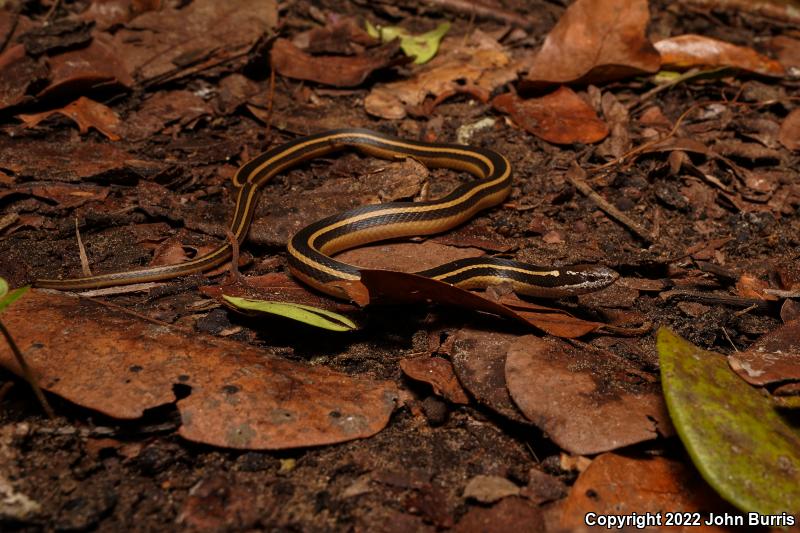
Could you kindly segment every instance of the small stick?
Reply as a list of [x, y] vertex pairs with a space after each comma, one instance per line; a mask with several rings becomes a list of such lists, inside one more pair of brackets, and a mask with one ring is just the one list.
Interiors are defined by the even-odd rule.
[[592, 201], [604, 212], [610, 217], [625, 226], [644, 241], [649, 244], [655, 240], [654, 236], [638, 223], [623, 213], [597, 193], [591, 187], [583, 178], [584, 172], [575, 162], [572, 167], [565, 175], [565, 178], [578, 190]]
[[78, 224], [78, 219], [76, 216], [75, 221], [75, 229], [79, 252], [80, 259], [84, 276], [92, 276], [92, 271], [91, 273], [88, 257], [85, 250], [81, 237]]
[[55, 420], [55, 414], [42, 392], [21, 352], [9, 332], [0, 320], [0, 329], [10, 347], [21, 370], [25, 379], [29, 384], [33, 390], [34, 394], [48, 417]]
[[239, 242], [230, 229], [226, 229], [226, 234], [231, 246], [231, 257], [230, 274], [234, 283], [239, 282], [241, 277], [238, 269], [239, 251]]

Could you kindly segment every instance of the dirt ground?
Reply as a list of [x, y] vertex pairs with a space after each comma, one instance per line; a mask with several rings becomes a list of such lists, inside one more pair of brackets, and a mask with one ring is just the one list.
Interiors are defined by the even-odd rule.
[[[572, 87], [611, 127], [606, 141], [553, 143], [531, 134], [488, 102], [460, 93], [394, 121], [368, 114], [363, 103], [372, 89], [410, 77], [414, 67], [407, 64], [379, 68], [351, 87], [334, 87], [277, 74], [271, 81], [267, 60], [276, 35], [289, 38], [324, 23], [330, 12], [423, 32], [449, 20], [450, 34], [464, 39], [477, 28], [520, 57], [537, 49], [565, 11], [564, 1], [498, 1], [494, 16], [471, 16], [413, 0], [394, 3], [298, 0], [279, 5], [279, 29], [231, 60], [212, 67], [114, 86], [62, 86], [51, 95], [8, 106], [0, 116], [0, 207], [16, 221], [0, 229], [0, 272], [14, 288], [39, 278], [80, 276], [81, 264], [74, 231], [78, 224], [94, 272], [122, 271], [147, 265], [154, 250], [196, 254], [223, 240], [235, 196], [229, 180], [238, 165], [261, 151], [311, 132], [337, 127], [365, 127], [406, 138], [456, 143], [456, 131], [489, 116], [493, 125], [472, 131], [467, 142], [507, 155], [514, 169], [514, 189], [504, 205], [485, 211], [435, 245], [477, 249], [540, 265], [603, 264], [619, 272], [622, 283], [600, 292], [549, 303], [585, 320], [628, 328], [625, 335], [596, 330], [571, 344], [612, 354], [625, 368], [618, 395], [652, 389], [661, 405], [655, 331], [664, 325], [701, 348], [729, 355], [782, 325], [786, 299], [764, 297], [763, 287], [791, 290], [791, 281], [800, 284], [800, 153], [777, 143], [777, 127], [798, 104], [798, 79], [733, 71], [693, 77], [641, 100], [654, 86], [644, 74]], [[71, 530], [434, 531], [580, 530], [579, 523], [563, 517], [591, 509], [574, 503], [576, 480], [599, 453], [572, 453], [557, 437], [495, 398], [499, 384], [468, 383], [458, 359], [468, 337], [542, 335], [530, 326], [472, 311], [436, 305], [378, 306], [357, 312], [360, 331], [334, 335], [276, 318], [242, 317], [200, 291], [221, 284], [225, 274], [170, 280], [144, 292], [97, 297], [149, 319], [252, 346], [295, 365], [328, 368], [349, 377], [393, 384], [398, 400], [385, 428], [364, 439], [276, 451], [256, 451], [194, 442], [177, 434], [183, 417], [174, 401], [146, 410], [142, 417], [124, 421], [83, 404], [80, 398], [47, 393], [56, 416], [48, 420], [24, 380], [0, 367], [0, 464], [6, 470], [0, 492], [29, 499], [36, 511], [14, 517], [3, 513], [0, 529], [8, 531]], [[285, 273], [285, 241], [292, 232], [325, 215], [388, 196], [401, 180], [379, 177], [388, 163], [345, 151], [285, 172], [265, 185], [240, 265], [243, 276]], [[792, 21], [698, 2], [650, 2], [649, 39], [698, 33], [773, 54], [766, 41], [780, 34], [800, 38]], [[732, 509], [700, 480], [677, 437], [662, 419], [650, 438], [604, 450], [619, 461], [662, 460], [681, 470], [690, 510], [725, 512]], [[68, 116], [51, 117], [27, 129], [17, 116], [61, 108], [81, 95], [105, 104], [127, 123], [115, 142], [95, 127], [81, 134]], [[410, 377], [406, 361], [433, 356], [453, 363], [467, 399], [461, 403], [427, 383]], [[569, 179], [577, 169], [603, 200], [647, 229], [646, 239], [605, 213]], [[713, 153], [685, 144], [618, 157], [650, 140], [648, 127], [664, 134], [680, 120], [677, 137], [690, 138]], [[151, 130], [132, 119], [148, 98], [177, 91], [188, 93], [150, 116], [169, 115]], [[463, 179], [456, 171], [430, 170], [428, 196], [440, 197]], [[465, 486], [478, 475], [507, 480], [484, 497], [465, 495]], [[50, 6], [24, 1], [19, 9], [32, 28], [40, 26]], [[79, 1], [56, 6], [55, 20], [83, 13], [91, 2]], [[193, 395], [193, 388], [173, 382], [171, 393], [178, 399]], [[527, 22], [512, 38], [506, 13]], [[579, 418], [591, 407], [579, 403], [570, 417]], [[492, 96], [507, 91], [514, 81], [493, 88]], [[105, 382], [86, 385], [104, 395]], [[641, 504], [626, 511], [657, 511]], [[614, 120], [620, 105], [629, 113]], [[698, 102], [703, 108], [681, 117]], [[249, 91], [230, 88], [244, 82]], [[418, 190], [400, 198], [419, 198]], [[102, 31], [112, 36], [120, 25]]]

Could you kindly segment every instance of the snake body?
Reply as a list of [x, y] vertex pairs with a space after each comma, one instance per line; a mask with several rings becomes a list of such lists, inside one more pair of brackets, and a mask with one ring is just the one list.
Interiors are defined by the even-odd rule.
[[[238, 191], [230, 232], [240, 244], [245, 240], [261, 187], [275, 175], [308, 160], [347, 148], [384, 159], [413, 158], [430, 167], [466, 171], [478, 179], [458, 187], [441, 199], [418, 202], [394, 202], [360, 207], [327, 217], [304, 228], [293, 236], [288, 245], [289, 268], [293, 275], [314, 288], [337, 297], [346, 297], [341, 287], [343, 283], [359, 281], [358, 268], [331, 258], [337, 252], [376, 241], [415, 235], [428, 235], [443, 232], [467, 221], [480, 211], [503, 201], [511, 191], [511, 166], [504, 156], [490, 149], [461, 145], [406, 140], [365, 129], [348, 128], [302, 137], [266, 151], [241, 166], [234, 175], [233, 182]], [[416, 274], [466, 288], [476, 288], [504, 281], [510, 282], [515, 292], [538, 297], [557, 297], [593, 291], [613, 283], [618, 275], [608, 267], [588, 265], [571, 267], [540, 267], [500, 258], [479, 257], [452, 262]], [[65, 290], [79, 290], [168, 279], [212, 269], [231, 258], [232, 244], [227, 242], [210, 252], [182, 263], [69, 279], [40, 279], [34, 282], [35, 286]]]

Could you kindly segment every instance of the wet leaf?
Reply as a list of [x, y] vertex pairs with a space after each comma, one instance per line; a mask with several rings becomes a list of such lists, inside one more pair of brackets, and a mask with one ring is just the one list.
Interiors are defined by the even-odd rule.
[[563, 83], [594, 83], [621, 78], [640, 73], [653, 73], [659, 70], [660, 62], [659, 54], [647, 39], [645, 33], [649, 19], [648, 0], [577, 0], [569, 6], [562, 17], [548, 35], [540, 50], [533, 59], [526, 78], [521, 85], [524, 89]]
[[316, 327], [333, 331], [350, 331], [357, 329], [357, 325], [346, 316], [323, 309], [301, 304], [248, 299], [224, 295], [223, 299], [237, 309], [247, 311], [254, 311], [276, 315], [307, 324]]
[[[236, 342], [156, 324], [89, 300], [33, 290], [3, 313], [3, 321], [12, 333], [43, 388], [70, 401], [114, 418], [133, 419], [141, 417], [146, 410], [176, 402], [182, 421], [179, 433], [188, 440], [237, 449], [280, 449], [327, 444], [372, 436], [387, 424], [398, 396], [394, 384], [350, 377], [330, 369], [287, 361], [263, 350]], [[0, 365], [18, 374], [19, 370], [8, 348], [0, 345]], [[190, 387], [190, 395], [176, 401], [174, 385]]]
[[559, 89], [543, 97], [524, 99], [512, 93], [506, 93], [493, 98], [492, 105], [497, 109], [511, 115], [515, 122], [529, 132], [549, 142], [558, 144], [593, 143], [603, 140], [609, 133], [608, 126], [598, 118], [593, 108], [566, 86]]
[[728, 359], [731, 368], [745, 380], [752, 385], [765, 385], [792, 380], [800, 380], [800, 320], [793, 320], [764, 335], [746, 350], [732, 354]]
[[720, 67], [732, 67], [768, 76], [782, 77], [786, 74], [783, 66], [778, 62], [762, 55], [749, 48], [736, 45], [701, 35], [688, 34], [669, 38], [655, 43], [655, 47], [661, 55], [662, 63], [665, 68]]
[[370, 36], [381, 39], [384, 42], [390, 42], [395, 39], [400, 39], [400, 47], [407, 56], [414, 58], [414, 64], [423, 64], [428, 62], [436, 55], [441, 41], [450, 28], [450, 22], [445, 22], [438, 25], [436, 29], [420, 35], [414, 35], [401, 27], [393, 26], [376, 28], [367, 21], [367, 31]]
[[399, 48], [399, 43], [391, 42], [367, 51], [355, 56], [313, 56], [299, 49], [290, 41], [286, 39], [278, 39], [274, 42], [271, 52], [271, 63], [279, 74], [291, 78], [311, 81], [336, 87], [357, 87], [374, 71], [380, 68], [384, 68], [398, 63], [393, 57]]
[[[582, 530], [586, 525], [583, 519], [593, 512], [593, 518], [603, 515], [631, 515], [635, 513], [643, 517], [645, 508], [653, 515], [658, 511], [662, 513], [661, 526], [666, 525], [664, 512], [685, 513], [712, 511], [721, 513], [731, 511], [697, 475], [695, 471], [679, 461], [663, 457], [624, 456], [609, 452], [596, 458], [578, 478], [566, 499], [559, 501], [548, 513], [547, 522], [551, 529], [569, 531]], [[671, 531], [711, 533], [722, 533], [730, 530], [711, 526], [682, 524], [678, 527], [664, 529]], [[623, 529], [622, 525], [615, 525], [606, 529]], [[663, 530], [651, 522], [651, 528]]]
[[667, 413], [657, 385], [641, 376], [641, 371], [609, 352], [584, 350], [553, 338], [540, 338], [529, 335], [514, 339], [508, 346], [505, 367], [505, 377], [511, 397], [525, 416], [545, 432], [558, 445], [569, 452], [582, 455], [600, 453], [644, 441], [655, 439], [660, 434], [669, 434], [671, 430]]
[[21, 114], [17, 117], [24, 121], [27, 127], [34, 127], [54, 114], [61, 114], [71, 119], [77, 123], [81, 134], [86, 134], [91, 126], [113, 141], [120, 140], [119, 132], [121, 121], [111, 108], [85, 97], [81, 97], [62, 108], [35, 114]]
[[731, 371], [724, 357], [700, 349], [666, 329], [661, 328], [657, 340], [664, 392], [671, 417], [678, 433], [695, 465], [706, 480], [725, 499], [743, 511], [753, 511], [765, 514], [797, 513], [800, 509], [800, 432], [788, 424], [776, 411], [771, 400], [758, 390], [750, 386]]

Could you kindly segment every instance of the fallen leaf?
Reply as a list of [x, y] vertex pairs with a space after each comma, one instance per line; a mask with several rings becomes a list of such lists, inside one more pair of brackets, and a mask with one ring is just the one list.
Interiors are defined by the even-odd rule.
[[778, 138], [780, 143], [789, 150], [800, 151], [800, 108], [793, 110], [786, 116], [781, 124]]
[[412, 379], [430, 384], [437, 395], [442, 396], [452, 403], [465, 405], [469, 403], [469, 399], [457, 379], [452, 364], [448, 361], [440, 357], [430, 357], [425, 356], [414, 358], [405, 358], [400, 361], [400, 367], [405, 374]]
[[337, 260], [366, 269], [384, 269], [402, 272], [418, 272], [460, 259], [479, 257], [484, 255], [483, 251], [471, 247], [458, 248], [437, 243], [427, 239], [421, 243], [413, 243], [395, 242], [369, 245], [346, 251], [336, 255]]
[[360, 53], [364, 47], [374, 46], [380, 44], [380, 40], [368, 33], [362, 26], [357, 17], [330, 13], [326, 25], [321, 27], [316, 27], [293, 36], [291, 40], [294, 45], [307, 52], [314, 54], [329, 54], [352, 55]]
[[376, 28], [367, 21], [367, 31], [369, 35], [375, 38], [379, 38], [382, 42], [387, 43], [400, 38], [400, 46], [403, 52], [408, 56], [414, 58], [414, 64], [424, 64], [431, 60], [437, 53], [440, 43], [444, 36], [450, 30], [450, 23], [446, 22], [439, 24], [436, 29], [430, 31], [423, 34], [414, 35], [401, 27], [393, 26]]
[[[603, 528], [608, 530], [637, 529], [650, 529], [682, 532], [723, 533], [730, 529], [703, 525], [707, 512], [723, 513], [731, 511], [693, 471], [680, 461], [663, 457], [651, 457], [625, 456], [614, 453], [607, 453], [597, 457], [577, 479], [566, 499], [557, 503], [546, 516], [547, 528], [568, 531], [582, 530], [586, 526], [600, 525], [599, 520], [606, 519], [608, 525], [602, 524]], [[682, 521], [667, 528], [666, 513], [698, 513], [697, 518], [692, 514], [685, 517], [691, 524]]]
[[125, 63], [126, 68], [139, 83], [161, 83], [218, 65], [225, 65], [226, 70], [235, 71], [244, 66], [249, 59], [246, 53], [263, 35], [272, 32], [277, 24], [277, 6], [274, 0], [231, 0], [224, 2], [213, 0], [195, 0], [190, 3], [179, 3], [180, 8], [165, 7], [157, 11], [147, 11], [129, 21], [125, 26], [114, 33], [114, 48]]
[[800, 433], [779, 415], [770, 399], [738, 377], [729, 367], [723, 356], [700, 349], [662, 327], [657, 338], [664, 394], [672, 421], [694, 464], [707, 482], [726, 500], [743, 511], [766, 514], [795, 513], [800, 511]]
[[736, 373], [750, 384], [760, 386], [794, 380], [800, 380], [800, 320], [793, 320], [762, 336], [746, 350], [731, 354], [728, 358], [729, 365]]
[[662, 64], [664, 68], [721, 67], [732, 67], [767, 76], [782, 77], [786, 74], [783, 66], [778, 62], [760, 54], [749, 48], [736, 45], [708, 37], [692, 34], [686, 34], [665, 39], [655, 43], [655, 47], [661, 55]]
[[25, 45], [17, 44], [9, 47], [0, 53], [0, 110], [23, 103], [31, 97], [26, 96], [29, 87], [38, 81], [47, 78], [47, 69], [35, 60], [27, 55]]
[[[178, 432], [188, 440], [237, 449], [280, 449], [327, 444], [370, 436], [384, 428], [393, 410], [397, 393], [393, 384], [349, 377], [321, 366], [311, 366], [283, 360], [259, 349], [231, 341], [157, 325], [89, 300], [33, 290], [6, 310], [2, 317], [44, 389], [113, 418], [130, 419], [140, 418], [146, 410], [175, 402], [183, 423]], [[13, 372], [19, 372], [8, 348], [3, 344], [0, 348], [0, 364]], [[190, 395], [176, 401], [174, 385], [190, 387]]]
[[478, 475], [469, 480], [463, 491], [463, 497], [466, 499], [473, 499], [481, 503], [493, 503], [509, 496], [514, 496], [519, 495], [520, 491], [519, 487], [511, 481], [503, 477], [487, 475]]
[[481, 507], [470, 507], [468, 511], [453, 528], [454, 533], [484, 533], [488, 532], [505, 533], [511, 533], [521, 531], [545, 531], [544, 523], [540, 509], [523, 498], [517, 497], [506, 497], [490, 508]]
[[768, 40], [767, 45], [770, 50], [773, 51], [778, 60], [786, 69], [795, 68], [800, 68], [800, 40], [789, 37], [785, 35], [778, 35]]
[[113, 141], [120, 140], [119, 132], [121, 121], [111, 108], [85, 97], [81, 97], [62, 108], [35, 114], [21, 114], [17, 116], [26, 123], [26, 127], [33, 128], [41, 122], [54, 114], [61, 114], [73, 120], [78, 124], [80, 133], [86, 134], [91, 126]]
[[506, 381], [510, 395], [524, 415], [541, 429], [558, 445], [571, 453], [585, 455], [598, 453], [653, 439], [671, 432], [667, 413], [656, 384], [637, 376], [630, 363], [624, 363], [609, 353], [582, 350], [552, 338], [540, 338], [529, 335], [513, 339], [508, 345], [505, 369]]
[[109, 42], [103, 33], [95, 36], [87, 47], [67, 51], [48, 58], [47, 63], [50, 73], [50, 83], [36, 95], [39, 99], [85, 93], [114, 83], [129, 89], [134, 83], [133, 79]]
[[152, 134], [163, 131], [166, 126], [174, 123], [185, 125], [192, 123], [201, 117], [214, 115], [210, 105], [194, 92], [184, 90], [166, 91], [157, 92], [142, 103], [138, 110], [129, 115], [122, 126], [125, 138], [131, 140], [141, 140], [149, 138]]
[[117, 25], [123, 24], [129, 21], [133, 18], [147, 11], [158, 10], [162, 5], [162, 0], [93, 0], [87, 9], [80, 14], [80, 18], [84, 20], [93, 21], [98, 29], [105, 30]]
[[48, 180], [61, 182], [110, 181], [118, 183], [128, 181], [140, 175], [154, 175], [165, 168], [164, 162], [141, 160], [109, 143], [103, 143], [87, 140], [77, 143], [70, 143], [45, 139], [25, 138], [25, 149], [20, 149], [19, 140], [0, 135], [0, 168], [13, 172], [15, 176], [43, 181]]
[[455, 94], [469, 88], [475, 89], [476, 94], [483, 93], [487, 99], [490, 92], [517, 77], [517, 65], [513, 63], [504, 49], [498, 42], [475, 29], [466, 41], [462, 38], [449, 37], [443, 41], [439, 54], [430, 62], [416, 70], [413, 76], [406, 80], [382, 84], [374, 87], [364, 101], [365, 109], [371, 115], [389, 119], [400, 119], [406, 116], [408, 111], [419, 108], [430, 95], [438, 102], [442, 96]]
[[520, 85], [523, 90], [563, 83], [595, 83], [627, 77], [636, 74], [657, 72], [660, 66], [660, 55], [647, 39], [645, 34], [649, 19], [648, 0], [577, 0], [568, 7], [556, 25], [547, 36], [542, 47], [532, 60], [527, 76]]
[[313, 56], [304, 52], [298, 48], [287, 39], [277, 39], [273, 44], [270, 55], [271, 59], [271, 64], [278, 74], [291, 78], [311, 81], [336, 87], [355, 87], [362, 84], [367, 77], [375, 70], [398, 64], [394, 57], [399, 48], [399, 42], [392, 42], [366, 51], [358, 56]]
[[325, 309], [294, 303], [247, 299], [229, 296], [223, 296], [224, 301], [236, 309], [242, 311], [252, 311], [280, 316], [316, 327], [333, 331], [352, 331], [359, 327], [346, 316]]
[[527, 303], [518, 310], [504, 304], [490, 300], [474, 293], [443, 282], [413, 274], [388, 270], [372, 270], [363, 268], [359, 270], [361, 277], [360, 283], [368, 292], [368, 301], [377, 304], [385, 304], [434, 303], [459, 307], [477, 311], [482, 311], [513, 319], [529, 326], [533, 326], [552, 335], [569, 338], [576, 338], [603, 328], [605, 324], [579, 319], [570, 315], [563, 310], [541, 306], [530, 307]]
[[507, 388], [505, 374], [506, 356], [509, 346], [517, 336], [511, 334], [464, 328], [453, 335], [452, 356], [453, 366], [459, 381], [477, 402], [518, 423], [530, 424], [513, 402]]
[[598, 118], [592, 107], [570, 89], [564, 86], [543, 97], [524, 99], [513, 93], [506, 93], [493, 98], [492, 105], [498, 110], [510, 114], [515, 122], [529, 132], [549, 142], [558, 144], [589, 143], [599, 142], [608, 135], [609, 130], [605, 123]]

